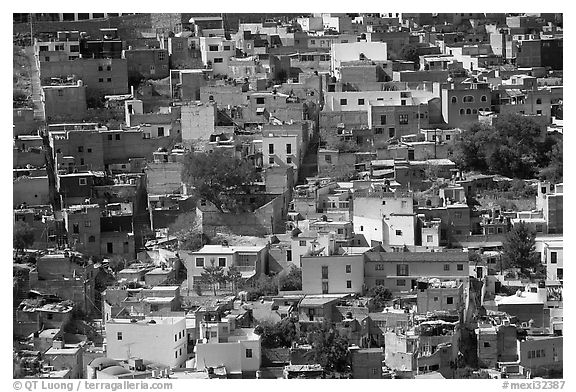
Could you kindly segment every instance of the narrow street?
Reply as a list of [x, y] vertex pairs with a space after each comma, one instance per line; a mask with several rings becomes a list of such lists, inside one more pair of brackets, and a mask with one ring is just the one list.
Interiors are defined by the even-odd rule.
[[34, 105], [34, 117], [36, 120], [45, 121], [44, 113], [44, 103], [42, 99], [40, 77], [40, 72], [34, 57], [34, 51], [33, 47], [28, 47], [25, 49], [28, 60], [30, 64], [30, 69], [32, 92], [32, 98]]

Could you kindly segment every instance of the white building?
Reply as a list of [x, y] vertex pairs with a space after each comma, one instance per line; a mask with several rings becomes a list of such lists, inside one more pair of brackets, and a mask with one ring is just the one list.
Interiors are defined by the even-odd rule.
[[214, 74], [226, 75], [228, 72], [228, 66], [229, 58], [235, 56], [236, 50], [234, 41], [226, 39], [222, 37], [200, 37], [200, 47], [201, 57], [204, 65], [213, 69]]
[[387, 62], [387, 44], [383, 42], [355, 42], [353, 43], [334, 43], [331, 48], [331, 70], [334, 76], [339, 80], [340, 78], [340, 66], [342, 62], [362, 60], [369, 59], [375, 62]]
[[151, 361], [160, 365], [172, 367], [183, 367], [187, 358], [186, 317], [147, 317], [141, 320], [131, 319], [112, 319], [106, 322], [106, 357], [118, 360], [125, 360], [136, 357]]

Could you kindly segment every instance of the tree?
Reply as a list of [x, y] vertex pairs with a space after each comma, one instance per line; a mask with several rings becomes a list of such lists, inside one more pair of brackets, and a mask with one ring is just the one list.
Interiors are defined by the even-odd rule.
[[292, 268], [287, 275], [280, 279], [280, 284], [281, 290], [290, 291], [295, 291], [302, 290], [302, 270], [299, 268]]
[[214, 265], [216, 264], [212, 261], [210, 266], [206, 266], [203, 268], [204, 270], [201, 274], [201, 280], [205, 283], [211, 286], [213, 290], [214, 296], [216, 296], [216, 285], [224, 281], [224, 276], [223, 267]]
[[253, 286], [253, 287], [248, 290], [248, 300], [256, 300], [258, 297], [268, 295], [274, 295], [278, 294], [278, 280], [276, 276], [261, 275], [256, 281]]
[[183, 181], [190, 186], [197, 197], [213, 203], [218, 210], [222, 212], [226, 209], [231, 210], [240, 210], [247, 206], [241, 201], [246, 199], [238, 196], [249, 194], [251, 184], [259, 178], [255, 169], [248, 161], [232, 157], [222, 150], [216, 150], [211, 153], [190, 152], [185, 156], [182, 173]]
[[419, 59], [418, 50], [417, 46], [416, 46], [412, 44], [408, 44], [403, 46], [400, 51], [399, 56], [401, 59], [414, 62], [415, 66], [419, 66]]
[[378, 285], [372, 288], [369, 292], [369, 296], [373, 298], [376, 308], [383, 308], [388, 301], [392, 300], [392, 292], [388, 289], [383, 286]]
[[124, 257], [117, 255], [116, 255], [109, 259], [108, 265], [112, 271], [112, 272], [116, 273], [127, 267], [127, 261]]
[[16, 250], [17, 254], [19, 253], [23, 254], [25, 249], [30, 247], [34, 244], [35, 238], [34, 233], [32, 229], [27, 223], [18, 221], [14, 224], [13, 233], [13, 248]]
[[520, 221], [520, 223], [514, 226], [507, 236], [506, 240], [503, 245], [503, 250], [502, 257], [510, 266], [519, 268], [524, 275], [528, 275], [528, 270], [533, 269], [537, 266], [539, 261], [535, 249], [535, 242], [536, 232], [529, 227], [524, 221]]
[[341, 336], [331, 323], [324, 322], [321, 326], [311, 330], [307, 336], [307, 342], [313, 347], [309, 354], [314, 362], [318, 363], [323, 366], [326, 371], [330, 371], [343, 372], [348, 370], [349, 362], [349, 358], [348, 343], [347, 339]]
[[238, 268], [239, 267], [234, 266], [230, 266], [226, 272], [225, 276], [224, 277], [225, 281], [231, 283], [233, 291], [237, 294], [238, 289], [242, 284], [244, 282], [244, 278], [243, 278], [241, 273]]
[[289, 318], [286, 318], [275, 324], [266, 321], [259, 324], [255, 329], [255, 333], [261, 336], [261, 343], [263, 347], [270, 348], [291, 347], [292, 343], [297, 339], [297, 333], [296, 326], [293, 320]]

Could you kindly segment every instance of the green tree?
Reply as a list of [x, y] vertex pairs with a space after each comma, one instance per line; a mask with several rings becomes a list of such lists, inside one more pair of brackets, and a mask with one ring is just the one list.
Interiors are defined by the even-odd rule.
[[209, 242], [209, 238], [203, 234], [199, 224], [196, 219], [196, 212], [188, 212], [179, 215], [175, 222], [169, 226], [169, 233], [176, 236], [178, 240], [178, 247], [181, 249], [195, 251], [200, 249]]
[[419, 65], [419, 59], [418, 50], [417, 46], [416, 46], [412, 44], [407, 44], [402, 47], [400, 51], [399, 56], [401, 59], [409, 61], [413, 61], [417, 68]]
[[248, 300], [256, 300], [258, 297], [268, 295], [278, 295], [278, 278], [275, 276], [262, 275], [253, 283], [253, 287], [247, 290], [248, 294]]
[[292, 268], [288, 274], [280, 279], [280, 284], [281, 290], [290, 291], [295, 291], [302, 290], [302, 270], [299, 268]]
[[388, 301], [392, 300], [392, 292], [388, 289], [383, 286], [378, 285], [369, 290], [369, 296], [374, 299], [374, 304], [376, 308], [380, 309], [384, 307]]
[[247, 198], [240, 197], [249, 193], [251, 184], [259, 178], [255, 169], [249, 162], [230, 156], [222, 150], [216, 150], [211, 153], [190, 152], [185, 156], [182, 174], [183, 181], [191, 187], [192, 191], [198, 198], [206, 200], [214, 204], [217, 209], [222, 212], [226, 209], [231, 210], [238, 210], [247, 206], [241, 201]]
[[291, 347], [292, 343], [296, 340], [298, 336], [296, 326], [293, 320], [289, 318], [286, 318], [275, 324], [266, 321], [259, 324], [255, 329], [255, 333], [261, 336], [261, 343], [263, 347], [270, 348]]
[[320, 326], [309, 331], [307, 337], [307, 342], [313, 347], [309, 355], [313, 361], [323, 366], [326, 371], [331, 372], [343, 372], [348, 370], [350, 358], [349, 359], [348, 343], [347, 339], [341, 336], [331, 323], [325, 322]]
[[218, 283], [224, 282], [224, 274], [223, 267], [215, 265], [214, 261], [211, 261], [211, 266], [205, 266], [201, 275], [201, 280], [212, 288], [214, 296], [216, 296], [216, 287]]
[[529, 227], [524, 221], [520, 221], [520, 223], [514, 226], [507, 236], [506, 240], [503, 245], [503, 250], [502, 257], [504, 262], [513, 267], [519, 268], [524, 275], [528, 275], [529, 271], [538, 266], [539, 261], [535, 249], [535, 242], [536, 232]]
[[23, 254], [25, 249], [30, 247], [34, 244], [35, 238], [34, 233], [32, 229], [27, 223], [18, 221], [14, 224], [13, 231], [13, 247], [16, 251], [17, 254]]
[[243, 278], [239, 268], [233, 265], [228, 268], [224, 277], [225, 281], [230, 283], [235, 294], [236, 293], [237, 293], [239, 287], [241, 287], [245, 279]]

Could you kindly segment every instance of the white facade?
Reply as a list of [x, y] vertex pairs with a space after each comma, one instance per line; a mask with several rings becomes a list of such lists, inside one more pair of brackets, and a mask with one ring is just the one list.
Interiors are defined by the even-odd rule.
[[432, 91], [422, 90], [411, 90], [409, 91], [364, 91], [328, 92], [325, 93], [325, 110], [332, 111], [368, 111], [371, 105], [408, 106], [422, 103], [439, 96]]
[[262, 140], [263, 146], [263, 163], [265, 168], [275, 165], [275, 159], [279, 159], [283, 163], [293, 167], [296, 174], [300, 164], [301, 156], [301, 149], [298, 136], [294, 135], [273, 135], [272, 133], [268, 134], [265, 133]]
[[387, 44], [383, 42], [355, 42], [353, 43], [334, 43], [331, 48], [331, 70], [334, 76], [339, 80], [340, 78], [340, 66], [342, 62], [355, 61], [362, 59], [369, 59], [376, 62], [387, 62]]
[[196, 366], [197, 370], [201, 370], [210, 367], [224, 366], [229, 374], [236, 374], [244, 372], [255, 372], [260, 369], [261, 363], [261, 347], [260, 336], [256, 335], [252, 329], [247, 329], [241, 328], [231, 330], [228, 334], [222, 333], [217, 339], [199, 340], [194, 349], [196, 354]]
[[216, 117], [216, 106], [211, 104], [192, 103], [192, 104], [181, 107], [181, 125], [182, 141], [187, 142], [197, 140], [208, 140], [215, 129]]
[[137, 357], [170, 367], [178, 367], [183, 366], [187, 358], [186, 317], [147, 317], [142, 320], [120, 319], [112, 319], [106, 322], [106, 357], [118, 360], [126, 360], [130, 358]]
[[362, 293], [364, 282], [364, 254], [359, 255], [333, 256], [310, 256], [302, 257], [302, 289], [305, 294], [331, 294], [354, 293]]
[[228, 74], [228, 68], [229, 58], [235, 56], [235, 42], [231, 40], [227, 40], [221, 37], [200, 37], [200, 49], [203, 63], [206, 67], [210, 63], [214, 73], [224, 75]]

